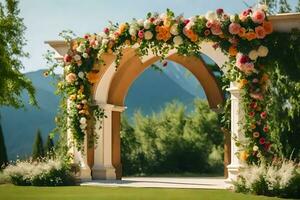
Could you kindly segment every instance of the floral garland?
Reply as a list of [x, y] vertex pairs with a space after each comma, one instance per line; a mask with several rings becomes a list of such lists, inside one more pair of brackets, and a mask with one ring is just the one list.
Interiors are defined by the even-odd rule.
[[102, 53], [112, 53], [116, 55], [117, 66], [121, 58], [123, 49], [135, 45], [138, 55], [143, 56], [151, 52], [163, 60], [171, 49], [176, 49], [180, 55], [199, 55], [201, 41], [210, 41], [214, 43], [213, 48], [220, 48], [230, 58], [225, 67], [227, 72], [225, 76], [231, 81], [237, 82], [242, 92], [243, 109], [245, 114], [243, 129], [247, 141], [237, 141], [237, 145], [241, 146], [240, 158], [249, 162], [257, 162], [262, 157], [272, 156], [270, 136], [268, 135], [269, 129], [267, 118], [266, 101], [265, 94], [267, 93], [268, 79], [267, 71], [264, 67], [265, 58], [268, 54], [268, 49], [265, 44], [265, 39], [273, 30], [272, 25], [266, 15], [266, 10], [264, 6], [259, 5], [254, 8], [247, 9], [240, 14], [230, 15], [224, 13], [223, 9], [208, 12], [205, 16], [197, 16], [186, 19], [182, 16], [175, 17], [173, 12], [169, 10], [164, 14], [148, 13], [147, 19], [135, 20], [129, 23], [117, 24], [111, 24], [98, 34], [87, 34], [83, 37], [70, 40], [70, 50], [64, 57], [63, 67], [66, 79], [59, 83], [59, 88], [67, 94], [69, 102], [68, 116], [71, 120], [70, 127], [79, 147], [82, 143], [84, 136], [87, 132], [87, 122], [91, 117], [91, 111], [98, 110], [98, 117], [104, 117], [103, 112], [96, 107], [92, 107], [91, 90], [92, 85], [98, 81], [98, 70], [93, 69], [93, 63], [101, 61]]

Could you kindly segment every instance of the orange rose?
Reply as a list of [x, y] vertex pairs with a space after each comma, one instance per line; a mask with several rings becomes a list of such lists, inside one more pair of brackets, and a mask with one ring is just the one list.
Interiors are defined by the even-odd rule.
[[255, 28], [255, 32], [257, 36], [258, 39], [263, 39], [266, 35], [265, 29], [261, 26], [259, 26]]
[[155, 31], [156, 29], [157, 34], [156, 36], [157, 40], [164, 40], [165, 42], [169, 40], [171, 37], [170, 31], [170, 27], [169, 26], [165, 26], [163, 25], [161, 26], [156, 26]]
[[268, 81], [269, 80], [269, 76], [265, 73], [264, 73], [261, 78], [260, 80], [260, 84], [262, 84]]
[[245, 79], [241, 79], [239, 82], [239, 88], [242, 89], [247, 83], [248, 85], [248, 81]]
[[236, 46], [230, 46], [229, 51], [229, 55], [232, 56], [236, 56], [238, 52]]
[[247, 40], [251, 41], [252, 40], [257, 38], [255, 37], [257, 37], [255, 32], [251, 31], [247, 32], [245, 36], [247, 39]]
[[127, 26], [127, 24], [125, 23], [121, 24], [119, 27], [119, 31], [117, 31], [121, 34], [126, 30]]
[[90, 72], [89, 72], [86, 77], [87, 77], [88, 81], [92, 84], [96, 83], [97, 82], [99, 78], [98, 71], [94, 71], [94, 70]]
[[269, 21], [264, 21], [262, 25], [267, 35], [268, 34], [269, 34], [273, 32], [273, 26], [271, 22]]
[[240, 154], [240, 160], [245, 161], [246, 161], [249, 156], [249, 154], [245, 151], [241, 151]]
[[239, 34], [238, 32], [239, 37], [243, 37], [241, 38], [245, 37], [246, 31], [246, 29], [242, 27], [239, 29]]

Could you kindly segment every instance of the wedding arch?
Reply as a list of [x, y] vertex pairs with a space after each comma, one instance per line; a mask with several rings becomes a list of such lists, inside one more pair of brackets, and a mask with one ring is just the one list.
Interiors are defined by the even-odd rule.
[[46, 42], [56, 50], [58, 63], [54, 66], [63, 66], [64, 79], [58, 83], [58, 89], [65, 94], [67, 117], [67, 133], [69, 152], [73, 157], [74, 162], [80, 164], [80, 177], [85, 180], [96, 179], [120, 179], [122, 175], [120, 152], [120, 115], [125, 109], [124, 100], [131, 83], [150, 65], [160, 60], [169, 60], [180, 64], [192, 73], [203, 87], [207, 97], [210, 107], [217, 109], [219, 104], [223, 104], [224, 96], [211, 71], [205, 65], [199, 56], [200, 53], [207, 55], [219, 66], [230, 83], [226, 90], [230, 93], [231, 109], [231, 158], [228, 167], [228, 180], [234, 180], [245, 162], [254, 163], [263, 158], [267, 159], [272, 157], [272, 142], [268, 133], [268, 114], [266, 109], [266, 93], [269, 83], [268, 72], [264, 66], [268, 53], [273, 50], [268, 48], [269, 38], [273, 31], [289, 32], [292, 28], [300, 27], [300, 14], [294, 14], [267, 16], [266, 10], [262, 5], [255, 8], [248, 9], [239, 14], [229, 15], [221, 9], [209, 12], [204, 16], [198, 16], [187, 18], [180, 16], [175, 17], [174, 13], [169, 10], [164, 14], [148, 13], [147, 19], [135, 20], [129, 23], [111, 24], [99, 34], [87, 34], [80, 38], [65, 37], [66, 41], [50, 41]]

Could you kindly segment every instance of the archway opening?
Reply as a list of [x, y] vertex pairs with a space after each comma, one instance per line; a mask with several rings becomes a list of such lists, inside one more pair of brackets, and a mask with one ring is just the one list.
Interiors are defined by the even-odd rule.
[[[109, 104], [120, 106], [127, 106], [125, 102], [129, 89], [137, 78], [147, 69], [160, 58], [152, 57], [143, 62], [135, 55], [125, 62], [121, 64], [111, 80], [107, 98]], [[192, 74], [198, 82], [198, 84], [202, 86], [210, 108], [217, 110], [219, 104], [222, 103], [224, 98], [221, 90], [215, 75], [210, 68], [206, 66], [205, 62], [199, 57], [194, 56], [186, 57], [179, 56], [175, 53], [167, 57], [167, 61], [176, 63], [184, 68]], [[121, 112], [116, 111], [112, 113], [112, 163], [116, 171], [116, 177], [120, 179], [122, 177], [121, 148], [120, 131], [121, 133]], [[182, 161], [181, 165], [189, 166], [189, 162]], [[200, 173], [205, 173], [205, 170], [198, 169]], [[192, 152], [186, 152], [186, 155], [190, 155]], [[181, 158], [187, 158], [183, 153]], [[191, 167], [187, 171], [193, 171]], [[177, 105], [173, 105], [175, 110], [176, 106]], [[168, 93], [167, 89], [164, 93]], [[188, 146], [193, 146], [192, 143]], [[168, 170], [163, 172], [168, 173]], [[172, 172], [171, 167], [169, 171]], [[183, 135], [183, 132], [179, 133]], [[227, 166], [228, 162], [225, 163]]]

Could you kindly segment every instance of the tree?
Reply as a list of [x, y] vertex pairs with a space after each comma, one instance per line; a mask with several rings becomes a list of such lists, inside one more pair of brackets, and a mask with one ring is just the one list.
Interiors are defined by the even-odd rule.
[[279, 0], [279, 13], [290, 13], [292, 10], [290, 6], [287, 1], [288, 0]]
[[51, 136], [49, 135], [48, 134], [47, 140], [45, 144], [45, 148], [44, 151], [47, 156], [52, 157], [54, 153], [54, 142]]
[[296, 12], [300, 12], [300, 0], [298, 0], [298, 3], [295, 9]]
[[43, 158], [44, 156], [43, 139], [42, 141], [41, 131], [38, 129], [36, 133], [36, 134], [33, 146], [32, 157], [34, 159]]
[[271, 14], [275, 14], [277, 9], [277, 0], [260, 0], [260, 3], [263, 4], [267, 5], [268, 7], [268, 12]]
[[28, 54], [23, 51], [23, 47], [26, 43], [24, 36], [24, 32], [26, 28], [23, 23], [23, 19], [19, 17], [20, 10], [18, 8], [18, 0], [5, 0], [5, 6], [0, 1], [0, 67], [0, 72], [1, 76], [0, 81], [0, 106], [12, 106], [18, 108], [24, 106], [24, 105], [20, 97], [21, 92], [25, 89], [28, 93], [30, 98], [30, 103], [36, 105], [36, 101], [34, 96], [35, 90], [31, 82], [25, 75], [19, 71], [24, 68], [20, 59], [28, 56]]
[[0, 169], [4, 164], [5, 166], [8, 162], [6, 149], [3, 133], [1, 123], [0, 124]]

